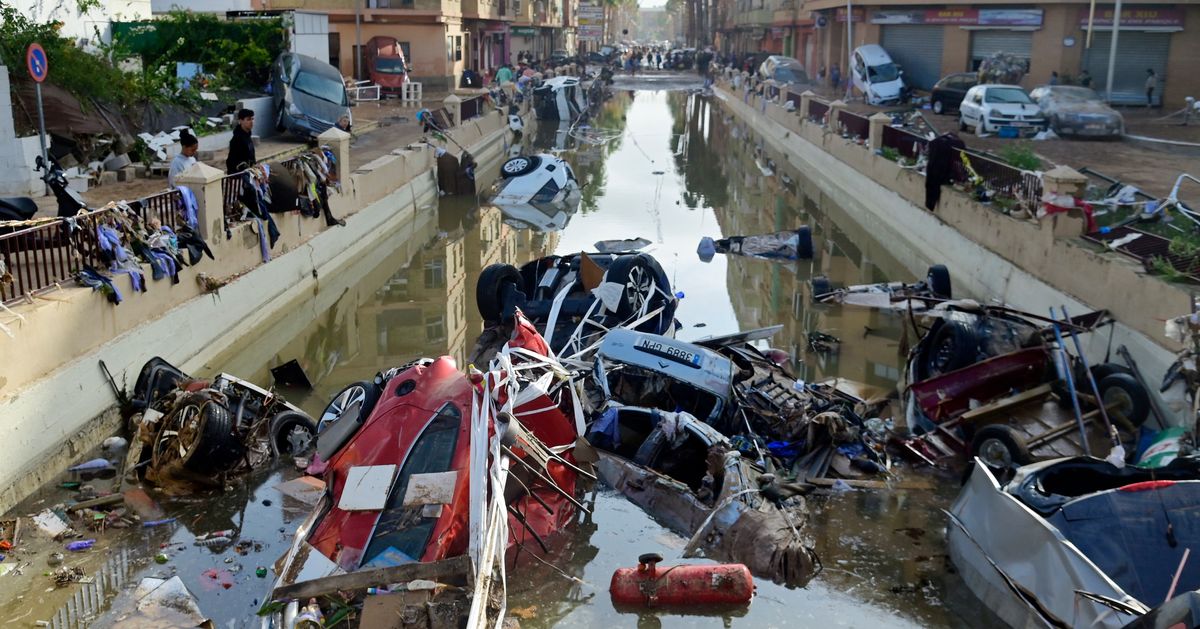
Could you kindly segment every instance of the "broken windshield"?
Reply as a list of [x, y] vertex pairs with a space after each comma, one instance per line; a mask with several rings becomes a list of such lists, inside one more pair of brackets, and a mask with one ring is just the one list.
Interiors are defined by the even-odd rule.
[[340, 82], [308, 72], [302, 71], [296, 75], [293, 87], [306, 94], [335, 104], [346, 105], [346, 96], [344, 87]]
[[900, 76], [898, 67], [893, 63], [887, 63], [868, 67], [868, 77], [870, 82], [875, 83], [882, 83], [896, 80]]

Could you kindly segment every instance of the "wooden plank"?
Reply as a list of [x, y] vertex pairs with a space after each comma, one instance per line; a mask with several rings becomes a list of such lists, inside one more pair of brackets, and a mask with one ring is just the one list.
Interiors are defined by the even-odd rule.
[[362, 590], [369, 587], [379, 587], [394, 583], [401, 583], [419, 579], [446, 582], [452, 579], [460, 584], [470, 583], [472, 579], [470, 558], [463, 555], [439, 561], [412, 563], [372, 570], [365, 570], [293, 584], [275, 589], [272, 593], [272, 600], [295, 599], [307, 600], [312, 597], [317, 597], [342, 591]]
[[1036, 399], [1042, 398], [1051, 393], [1051, 385], [1047, 383], [1001, 400], [967, 411], [960, 416], [963, 422], [972, 422], [984, 417], [1019, 406]]
[[72, 512], [83, 509], [92, 507], [109, 505], [124, 501], [123, 494], [118, 493], [79, 502], [66, 508], [67, 512]]

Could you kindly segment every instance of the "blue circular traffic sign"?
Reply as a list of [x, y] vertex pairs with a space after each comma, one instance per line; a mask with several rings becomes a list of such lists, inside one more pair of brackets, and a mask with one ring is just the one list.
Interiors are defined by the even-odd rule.
[[32, 79], [38, 83], [42, 82], [46, 79], [48, 72], [48, 61], [47, 56], [43, 48], [37, 43], [33, 43], [28, 47], [26, 58], [27, 68]]

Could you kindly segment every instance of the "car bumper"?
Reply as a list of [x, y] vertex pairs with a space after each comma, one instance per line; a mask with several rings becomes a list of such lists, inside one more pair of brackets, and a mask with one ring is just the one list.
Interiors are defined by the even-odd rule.
[[310, 117], [295, 117], [289, 114], [284, 115], [283, 123], [288, 132], [303, 137], [314, 137], [333, 127], [333, 123], [328, 122]]

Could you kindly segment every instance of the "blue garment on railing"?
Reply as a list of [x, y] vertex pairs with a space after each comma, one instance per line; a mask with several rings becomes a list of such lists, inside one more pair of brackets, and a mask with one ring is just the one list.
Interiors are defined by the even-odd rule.
[[177, 186], [183, 203], [184, 216], [186, 224], [194, 229], [198, 227], [198, 203], [194, 194], [188, 186]]
[[129, 276], [134, 292], [146, 292], [146, 284], [144, 276], [141, 271], [127, 266], [114, 266], [109, 271], [114, 274], [125, 274]]
[[102, 252], [109, 253], [108, 261], [122, 262], [128, 259], [128, 254], [121, 243], [121, 235], [113, 228], [104, 224], [99, 224], [96, 229], [98, 244]]
[[108, 300], [115, 305], [120, 304], [123, 298], [119, 291], [109, 278], [101, 274], [91, 267], [85, 267], [79, 273], [79, 280], [80, 282], [105, 295]]

